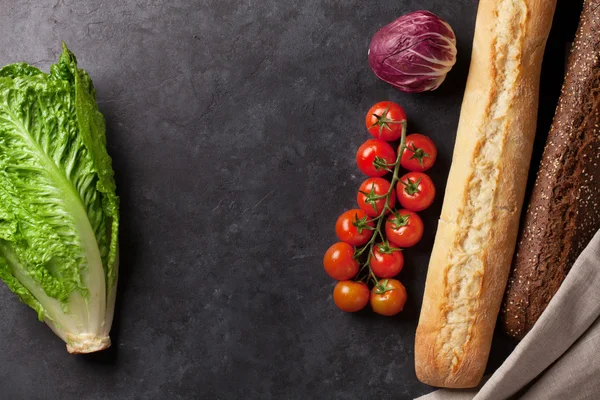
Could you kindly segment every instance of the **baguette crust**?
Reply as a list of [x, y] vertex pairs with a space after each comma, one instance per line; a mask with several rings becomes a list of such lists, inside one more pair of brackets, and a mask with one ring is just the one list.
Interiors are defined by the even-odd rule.
[[507, 280], [515, 244], [536, 126], [539, 82], [543, 53], [556, 4], [555, 0], [481, 0], [477, 17], [470, 70], [463, 102], [453, 158], [437, 233], [430, 261], [424, 297], [415, 344], [415, 366], [418, 379], [429, 385], [454, 388], [474, 387], [480, 382], [487, 363], [493, 332]]

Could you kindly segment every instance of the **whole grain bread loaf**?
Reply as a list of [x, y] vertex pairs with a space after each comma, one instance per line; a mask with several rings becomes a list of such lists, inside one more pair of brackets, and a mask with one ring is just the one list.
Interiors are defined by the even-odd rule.
[[560, 99], [546, 145], [540, 167], [523, 223], [504, 302], [502, 314], [504, 331], [510, 336], [520, 339], [531, 329], [560, 286], [575, 260], [600, 227], [600, 0], [586, 0], [575, 40], [569, 57], [568, 68]]

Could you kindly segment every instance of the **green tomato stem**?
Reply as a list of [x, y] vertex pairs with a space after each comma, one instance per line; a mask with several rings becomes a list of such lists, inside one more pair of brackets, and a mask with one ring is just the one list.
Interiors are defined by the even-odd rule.
[[382, 229], [384, 218], [388, 211], [392, 211], [390, 206], [389, 206], [392, 193], [399, 179], [400, 162], [403, 152], [406, 147], [406, 140], [407, 122], [402, 120], [402, 128], [400, 144], [398, 148], [398, 152], [395, 163], [393, 165], [392, 177], [390, 187], [387, 193], [383, 196], [381, 198], [385, 197], [385, 204], [378, 216], [369, 221], [378, 222], [373, 230], [373, 234], [370, 240], [362, 247], [356, 251], [355, 256], [358, 257], [364, 253], [368, 248], [368, 254], [367, 259], [360, 269], [359, 274], [367, 267], [369, 271], [369, 274], [375, 285], [377, 285], [378, 281], [370, 265], [370, 261], [373, 253], [373, 248], [378, 237], [383, 241], [384, 237]]

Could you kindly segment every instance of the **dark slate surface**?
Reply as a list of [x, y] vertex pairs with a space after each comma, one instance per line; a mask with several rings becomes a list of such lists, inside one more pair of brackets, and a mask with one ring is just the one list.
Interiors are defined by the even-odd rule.
[[[322, 270], [321, 255], [335, 239], [333, 225], [339, 213], [354, 206], [356, 190], [363, 178], [353, 163], [355, 150], [367, 136], [363, 127], [364, 114], [372, 103], [386, 98], [402, 103], [410, 116], [410, 131], [429, 134], [439, 147], [439, 160], [430, 174], [442, 194], [449, 166], [468, 65], [476, 8], [476, 1], [414, 0], [410, 1], [310, 0], [105, 1], [37, 0], [0, 2], [0, 64], [24, 60], [46, 69], [56, 58], [64, 39], [96, 83], [99, 104], [108, 122], [109, 151], [113, 158], [122, 204], [121, 275], [112, 349], [90, 356], [69, 356], [62, 343], [2, 286], [0, 292], [0, 397], [4, 399], [137, 399], [334, 398], [339, 399], [410, 398], [432, 390], [415, 379], [413, 361], [413, 340], [441, 196], [423, 216], [427, 232], [421, 244], [405, 253], [407, 263], [400, 277], [410, 291], [406, 311], [397, 318], [379, 318], [367, 312], [349, 316], [335, 309], [331, 299], [333, 283]], [[419, 95], [404, 95], [374, 77], [367, 65], [366, 53], [371, 34], [398, 15], [417, 9], [429, 9], [447, 20], [456, 30], [459, 53], [458, 63], [438, 92]], [[544, 71], [537, 159], [552, 115], [561, 82], [566, 44], [577, 22], [577, 2], [562, 2], [549, 46]], [[494, 343], [489, 370], [494, 371], [514, 346], [499, 334]]]

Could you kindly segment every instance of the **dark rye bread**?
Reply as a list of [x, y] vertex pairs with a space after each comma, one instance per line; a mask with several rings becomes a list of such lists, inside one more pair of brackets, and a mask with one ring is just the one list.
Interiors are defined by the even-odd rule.
[[533, 326], [560, 286], [577, 257], [600, 227], [600, 0], [586, 0], [584, 6], [576, 38], [569, 57], [568, 68], [560, 98], [522, 228], [504, 301], [502, 322], [505, 333], [520, 340]]

